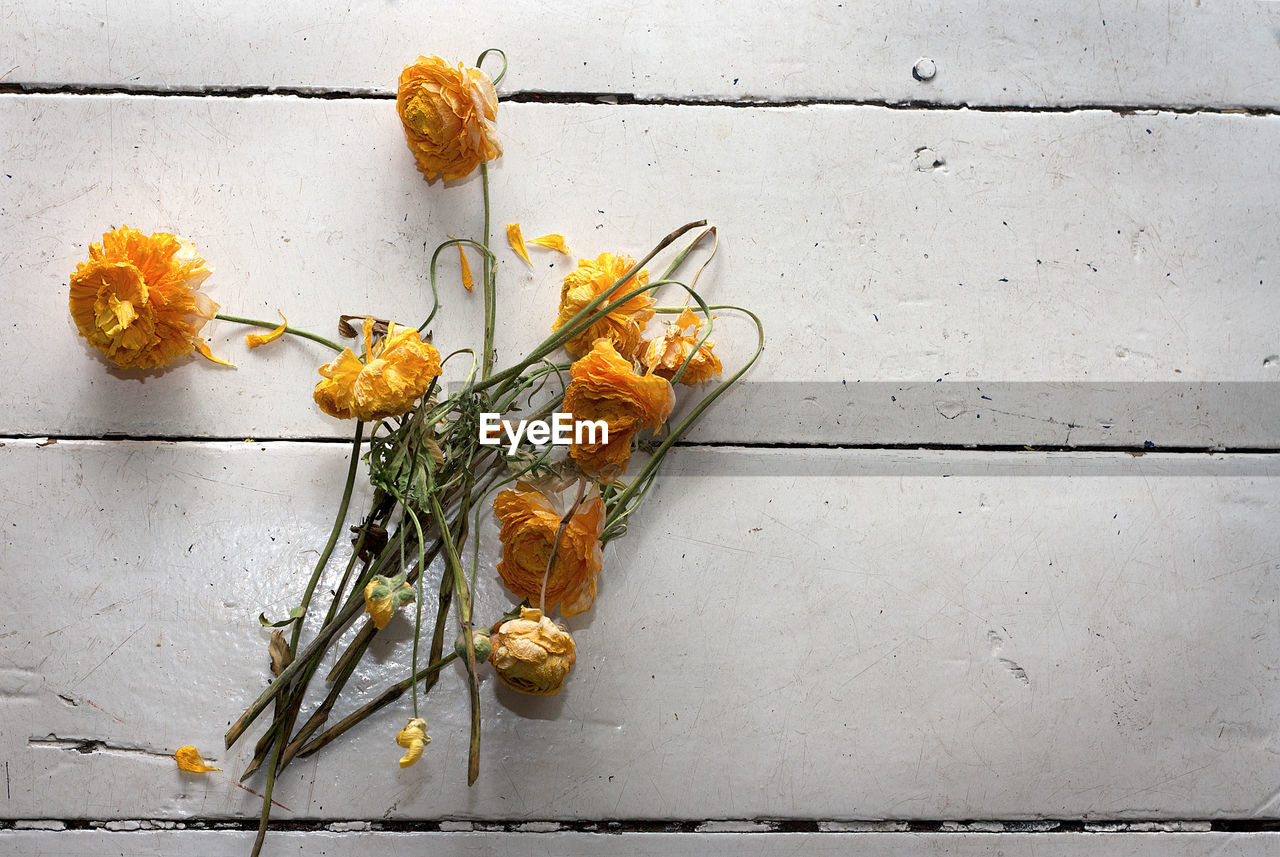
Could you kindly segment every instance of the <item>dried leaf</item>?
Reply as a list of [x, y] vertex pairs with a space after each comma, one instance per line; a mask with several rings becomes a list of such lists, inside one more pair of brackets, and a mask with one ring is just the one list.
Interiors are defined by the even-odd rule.
[[278, 311], [282, 319], [283, 323], [266, 334], [247, 334], [246, 339], [247, 345], [251, 349], [261, 346], [280, 338], [285, 332], [288, 323], [282, 312]]
[[514, 222], [507, 225], [507, 235], [509, 243], [513, 250], [528, 264], [532, 267], [532, 263], [528, 255], [518, 222]]
[[271, 674], [278, 676], [293, 661], [293, 655], [282, 631], [276, 630], [271, 634], [268, 648], [271, 660]]

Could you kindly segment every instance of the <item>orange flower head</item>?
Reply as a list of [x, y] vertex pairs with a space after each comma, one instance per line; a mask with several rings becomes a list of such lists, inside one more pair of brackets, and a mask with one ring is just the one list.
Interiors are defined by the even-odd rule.
[[[558, 316], [552, 329], [564, 327], [572, 317], [598, 296], [607, 292], [609, 296], [598, 308], [649, 282], [648, 271], [643, 269], [630, 279], [615, 287], [614, 283], [636, 264], [631, 257], [601, 253], [595, 260], [579, 260], [578, 268], [567, 275], [563, 283]], [[634, 357], [640, 345], [643, 328], [653, 316], [654, 301], [649, 292], [643, 292], [630, 299], [565, 343], [565, 347], [575, 358], [591, 350], [594, 341], [600, 338], [607, 338], [620, 354], [628, 358]]]
[[366, 318], [363, 327], [365, 346], [365, 362], [361, 362], [348, 347], [335, 360], [318, 369], [324, 380], [317, 383], [313, 397], [323, 412], [340, 419], [378, 420], [407, 413], [441, 372], [440, 354], [431, 344], [421, 342], [417, 328], [390, 325], [386, 335], [375, 345], [372, 340], [373, 319]]
[[492, 123], [496, 120], [497, 95], [490, 78], [482, 71], [459, 64], [455, 69], [439, 57], [419, 57], [417, 62], [404, 68], [399, 78], [396, 107], [418, 168], [430, 182], [441, 175], [447, 181], [467, 176], [480, 164], [498, 158], [503, 151]]
[[695, 352], [701, 333], [702, 323], [690, 309], [686, 308], [675, 322], [667, 324], [665, 334], [648, 341], [641, 355], [641, 362], [650, 371], [668, 380], [672, 379], [676, 372], [688, 358], [689, 362], [680, 382], [690, 385], [701, 384], [722, 372], [721, 360], [713, 352], [714, 341], [709, 339]]
[[493, 649], [489, 658], [499, 678], [510, 687], [523, 693], [556, 696], [576, 659], [575, 643], [567, 630], [543, 615], [540, 610], [533, 608], [521, 608], [521, 618], [505, 621], [492, 636]]
[[575, 421], [603, 421], [608, 425], [607, 443], [600, 434], [571, 446], [570, 454], [586, 474], [605, 482], [612, 481], [626, 469], [630, 457], [632, 440], [637, 432], [644, 427], [659, 428], [673, 410], [675, 399], [671, 384], [664, 378], [652, 373], [640, 376], [629, 361], [621, 357], [608, 339], [598, 339], [591, 351], [571, 366], [571, 382], [566, 390], [562, 408], [573, 415]]
[[[557, 549], [556, 541], [566, 509], [559, 511], [547, 497], [530, 486], [521, 484], [520, 489], [501, 491], [494, 500], [494, 509], [501, 526], [500, 538], [504, 552], [496, 569], [509, 589], [518, 597], [550, 607], [560, 604], [563, 616], [573, 616], [590, 608], [597, 593], [597, 579], [604, 563], [599, 539], [605, 519], [605, 504], [597, 493], [578, 505], [565, 527]], [[546, 579], [545, 599], [542, 592], [544, 575]], [[553, 547], [556, 558], [551, 562]]]
[[216, 314], [219, 306], [200, 290], [200, 285], [212, 272], [190, 243], [167, 232], [148, 235], [126, 226], [104, 234], [102, 243], [91, 243], [88, 261], [79, 263], [70, 280], [70, 312], [81, 335], [118, 367], [141, 369], [159, 368], [198, 349], [205, 354], [208, 349], [198, 332]]

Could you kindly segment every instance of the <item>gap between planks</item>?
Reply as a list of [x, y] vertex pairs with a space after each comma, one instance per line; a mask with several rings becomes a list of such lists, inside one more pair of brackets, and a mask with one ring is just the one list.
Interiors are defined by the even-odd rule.
[[[537, 91], [520, 91], [499, 96], [500, 102], [558, 104], [599, 104], [647, 106], [753, 108], [785, 108], [823, 106], [845, 106], [917, 111], [963, 111], [1002, 113], [1045, 113], [1110, 112], [1122, 115], [1150, 113], [1269, 116], [1280, 116], [1280, 109], [1238, 106], [1196, 106], [1162, 103], [1140, 104], [1081, 103], [1069, 105], [996, 105], [968, 102], [941, 102], [917, 100], [815, 98], [736, 99], [655, 97], [641, 98], [629, 93]], [[0, 84], [0, 94], [39, 95], [77, 95], [88, 96], [117, 95], [167, 97], [253, 98], [266, 96], [334, 100], [395, 100], [396, 94], [389, 91], [300, 87], [230, 86], [189, 87], [154, 87], [86, 84], [45, 84], [9, 82]]]
[[[270, 828], [278, 832], [366, 832], [411, 833], [417, 832], [576, 833], [620, 834], [635, 833], [795, 833], [836, 834], [853, 833], [964, 834], [985, 833], [1052, 834], [1213, 833], [1267, 833], [1280, 831], [1280, 819], [1083, 821], [1079, 820], [929, 820], [839, 821], [762, 819], [683, 821], [641, 819], [564, 821], [511, 820], [359, 820], [307, 821], [272, 820]], [[81, 819], [18, 819], [0, 821], [0, 832], [16, 830], [139, 832], [161, 830], [197, 830], [252, 831], [257, 829], [257, 819], [193, 820], [155, 819], [99, 820]]]

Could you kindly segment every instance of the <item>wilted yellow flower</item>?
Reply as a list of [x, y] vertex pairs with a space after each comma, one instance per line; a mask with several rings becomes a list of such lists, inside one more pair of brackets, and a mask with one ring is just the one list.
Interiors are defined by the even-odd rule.
[[313, 396], [322, 411], [341, 419], [377, 420], [406, 413], [441, 372], [440, 355], [432, 345], [421, 342], [417, 328], [399, 328], [390, 324], [386, 335], [375, 346], [372, 341], [373, 319], [366, 318], [363, 325], [365, 362], [361, 362], [348, 347], [336, 359], [318, 370], [325, 379], [317, 384]]
[[499, 157], [503, 151], [492, 123], [496, 118], [497, 94], [491, 81], [485, 72], [459, 64], [455, 69], [438, 57], [422, 57], [402, 71], [399, 80], [396, 107], [419, 169], [429, 181], [441, 175], [446, 181], [464, 177], [472, 172], [479, 164]]
[[408, 749], [406, 753], [399, 761], [400, 768], [410, 767], [421, 758], [426, 744], [431, 742], [431, 738], [426, 734], [427, 724], [423, 718], [412, 718], [404, 728], [400, 730], [396, 737], [397, 745]]
[[499, 678], [507, 685], [521, 692], [540, 695], [557, 695], [576, 658], [575, 646], [572, 638], [565, 628], [553, 622], [535, 608], [521, 608], [521, 618], [505, 621], [491, 637], [493, 648], [489, 658]]
[[174, 755], [178, 766], [180, 770], [196, 773], [204, 773], [222, 770], [220, 768], [208, 766], [195, 746], [189, 745], [178, 748]]
[[[548, 498], [530, 486], [522, 484], [519, 490], [504, 490], [494, 500], [494, 511], [501, 525], [502, 558], [496, 569], [508, 587], [516, 596], [551, 607], [560, 604], [563, 615], [573, 616], [590, 608], [596, 595], [598, 578], [603, 562], [599, 538], [605, 519], [605, 504], [597, 494], [581, 503], [566, 525], [548, 575], [548, 566], [563, 516], [567, 509], [557, 510]], [[545, 601], [542, 596], [544, 575], [546, 579]]]
[[[636, 264], [631, 257], [602, 253], [594, 260], [580, 260], [578, 268], [567, 275], [563, 283], [558, 316], [552, 327], [558, 329], [599, 295], [608, 292], [609, 296], [598, 308], [649, 282], [647, 270], [642, 270], [621, 285], [614, 287], [615, 282]], [[654, 301], [647, 291], [630, 299], [566, 342], [565, 347], [573, 356], [580, 356], [591, 349], [593, 342], [602, 337], [608, 339], [620, 354], [628, 358], [634, 357], [639, 347], [644, 327], [653, 316]]]
[[569, 452], [585, 473], [608, 483], [627, 469], [633, 437], [643, 427], [659, 428], [670, 414], [675, 402], [674, 391], [667, 380], [654, 374], [638, 375], [628, 360], [622, 358], [608, 339], [598, 339], [591, 351], [571, 366], [572, 380], [565, 393], [562, 410], [572, 414], [575, 421], [604, 421], [608, 424], [607, 443], [598, 434], [593, 442], [574, 443]]
[[196, 350], [215, 361], [198, 332], [217, 313], [218, 305], [199, 289], [202, 283], [212, 272], [190, 243], [169, 233], [146, 234], [126, 226], [104, 234], [102, 244], [91, 243], [88, 261], [79, 263], [70, 280], [69, 310], [81, 335], [118, 367], [149, 369], [163, 366]]
[[714, 341], [709, 339], [694, 353], [701, 334], [702, 322], [689, 308], [685, 308], [676, 321], [667, 325], [664, 335], [649, 340], [641, 355], [641, 362], [650, 371], [668, 380], [672, 379], [678, 369], [689, 359], [689, 363], [680, 379], [682, 383], [690, 385], [700, 384], [721, 373], [722, 369], [721, 361], [713, 352]]
[[373, 620], [375, 627], [380, 630], [386, 627], [399, 607], [414, 600], [414, 590], [406, 581], [404, 575], [398, 575], [393, 578], [387, 578], [381, 575], [376, 575], [367, 584], [364, 591], [367, 611]]

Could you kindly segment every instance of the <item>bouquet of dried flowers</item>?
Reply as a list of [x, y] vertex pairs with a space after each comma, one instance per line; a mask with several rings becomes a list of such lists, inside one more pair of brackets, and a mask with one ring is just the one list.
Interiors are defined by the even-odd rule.
[[[348, 471], [331, 531], [295, 608], [276, 622], [268, 644], [274, 678], [225, 733], [229, 748], [269, 709], [273, 712], [243, 777], [266, 766], [266, 783], [255, 856], [266, 832], [276, 777], [295, 757], [311, 754], [378, 710], [410, 693], [411, 714], [395, 736], [403, 768], [418, 762], [428, 741], [424, 700], [442, 669], [457, 660], [466, 674], [471, 713], [468, 784], [479, 775], [481, 665], [487, 663], [502, 682], [522, 693], [553, 695], [559, 691], [578, 657], [573, 636], [551, 616], [574, 617], [593, 606], [606, 543], [620, 536], [652, 484], [665, 455], [711, 404], [742, 376], [763, 348], [763, 328], [757, 316], [737, 306], [707, 304], [692, 286], [715, 252], [715, 228], [692, 222], [670, 233], [638, 261], [606, 252], [580, 263], [563, 281], [551, 335], [515, 364], [495, 369], [496, 259], [491, 243], [488, 162], [500, 156], [495, 86], [506, 72], [506, 55], [491, 48], [471, 67], [425, 56], [402, 71], [396, 104], [409, 147], [428, 182], [461, 180], [479, 169], [485, 219], [478, 238], [451, 238], [435, 248], [429, 268], [434, 308], [416, 327], [369, 315], [341, 316], [339, 333], [359, 341], [358, 351], [288, 325], [227, 315], [199, 288], [211, 271], [188, 242], [166, 233], [148, 235], [126, 226], [106, 234], [70, 278], [70, 310], [81, 334], [118, 367], [159, 368], [195, 351], [219, 363], [199, 333], [214, 318], [270, 330], [246, 336], [251, 349], [290, 333], [329, 347], [338, 355], [320, 368], [313, 401], [328, 415], [355, 422]], [[444, 356], [422, 336], [437, 312], [437, 263], [448, 248], [456, 248], [463, 287], [475, 286], [468, 254], [479, 256], [485, 320], [481, 350], [462, 348]], [[328, 717], [375, 636], [412, 604], [413, 647], [404, 678], [331, 726]], [[758, 339], [752, 359], [709, 390], [674, 426], [675, 384], [702, 385], [723, 373], [710, 336], [715, 311], [741, 312], [756, 324]], [[501, 557], [495, 570], [518, 603], [509, 613], [479, 621], [473, 614], [482, 514], [491, 509], [500, 527]], [[353, 548], [321, 620], [315, 621], [312, 597], [345, 530], [360, 464], [365, 461], [373, 499], [354, 527]], [[548, 235], [525, 242], [515, 222], [507, 227], [508, 243], [527, 262], [527, 244], [569, 253], [564, 236]], [[465, 381], [452, 393], [439, 382], [446, 362], [469, 358]], [[434, 621], [423, 621], [423, 593], [433, 569], [440, 568]], [[308, 693], [325, 657], [341, 649], [323, 678], [329, 689], [308, 706]], [[211, 771], [194, 747], [183, 747], [176, 756], [185, 771]], [[676, 249], [661, 275], [651, 279], [646, 266], [671, 246]], [[699, 246], [709, 251], [702, 265], [685, 281], [681, 273]], [[653, 294], [664, 287], [681, 295], [680, 306], [658, 306]], [[501, 58], [503, 69], [493, 81], [479, 68], [491, 53]], [[515, 430], [505, 416], [527, 412], [529, 430]], [[652, 332], [650, 323], [661, 314], [673, 319]], [[648, 455], [642, 466], [631, 467], [637, 449]], [[355, 635], [345, 634], [364, 614]]]

